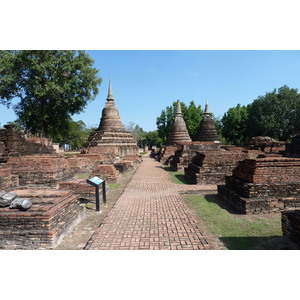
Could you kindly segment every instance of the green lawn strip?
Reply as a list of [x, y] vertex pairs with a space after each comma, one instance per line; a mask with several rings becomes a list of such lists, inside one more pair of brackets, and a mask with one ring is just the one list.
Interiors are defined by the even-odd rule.
[[115, 190], [119, 188], [120, 187], [120, 183], [107, 183], [108, 189], [111, 190]]
[[181, 171], [176, 171], [170, 170], [172, 169], [168, 166], [163, 166], [163, 169], [167, 171], [170, 175], [172, 179], [173, 182], [179, 184], [186, 184], [188, 183], [186, 178], [185, 177], [184, 173]]
[[[233, 214], [222, 208], [217, 204], [217, 196], [213, 195], [206, 196], [202, 195], [188, 195], [184, 197], [187, 203], [208, 225], [209, 230], [220, 238], [228, 249], [236, 250], [267, 249], [272, 249], [276, 247], [276, 243], [281, 242], [282, 237], [281, 224], [281, 218], [280, 214], [273, 217], [270, 216], [256, 215], [250, 218], [246, 216]], [[215, 196], [215, 200], [211, 198]]]

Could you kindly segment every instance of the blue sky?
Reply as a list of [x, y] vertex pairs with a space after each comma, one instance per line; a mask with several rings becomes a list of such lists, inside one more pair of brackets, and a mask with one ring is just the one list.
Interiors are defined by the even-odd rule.
[[[103, 80], [96, 99], [88, 104], [86, 108], [81, 114], [73, 116], [74, 121], [83, 120], [87, 126], [98, 125], [107, 94], [109, 76], [111, 76], [115, 101], [122, 121], [125, 126], [132, 122], [141, 126], [145, 131], [156, 130], [156, 119], [164, 108], [178, 99], [187, 104], [192, 100], [203, 108], [207, 99], [210, 111], [214, 113], [216, 117], [222, 117], [225, 112], [239, 103], [245, 105], [251, 103], [254, 99], [286, 84], [291, 88], [296, 88], [300, 90], [300, 51], [250, 50], [217, 50], [213, 51], [207, 50], [107, 50], [93, 50], [86, 52], [94, 59], [94, 65], [99, 71], [99, 75]], [[8, 110], [1, 104], [0, 122], [3, 126], [6, 122], [16, 119], [12, 109]]]

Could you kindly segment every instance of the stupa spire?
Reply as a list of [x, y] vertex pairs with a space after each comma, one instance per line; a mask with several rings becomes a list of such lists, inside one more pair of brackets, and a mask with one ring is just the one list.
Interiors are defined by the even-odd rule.
[[177, 100], [176, 110], [176, 114], [182, 114], [180, 100]]
[[108, 91], [108, 95], [106, 99], [108, 101], [114, 101], [114, 98], [112, 93], [112, 89], [111, 78], [109, 78], [109, 84]]
[[208, 101], [206, 100], [205, 110], [204, 113], [209, 113], [208, 108]]

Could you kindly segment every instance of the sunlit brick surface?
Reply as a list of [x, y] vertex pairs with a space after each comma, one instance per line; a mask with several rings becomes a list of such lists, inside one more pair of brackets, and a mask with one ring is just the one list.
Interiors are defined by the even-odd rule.
[[183, 190], [193, 190], [209, 189], [213, 190], [216, 186], [183, 185], [173, 183], [168, 173], [162, 169], [161, 164], [150, 158], [145, 157], [126, 189], [108, 215], [92, 237], [85, 249], [105, 249], [110, 250], [114, 249], [125, 250], [144, 249], [153, 250], [157, 249], [182, 250], [188, 249], [192, 250], [213, 249], [203, 234], [199, 225], [179, 194]]

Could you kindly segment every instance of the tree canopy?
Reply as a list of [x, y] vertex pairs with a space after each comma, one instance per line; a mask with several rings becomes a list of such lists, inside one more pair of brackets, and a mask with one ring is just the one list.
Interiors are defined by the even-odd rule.
[[48, 51], [40, 50], [36, 51], [32, 50], [21, 50], [19, 51], [0, 51], [0, 103], [9, 107], [13, 98], [18, 98], [20, 101], [13, 107], [19, 121], [25, 130], [34, 134], [39, 133], [46, 137], [51, 137], [56, 135], [65, 130], [69, 125], [71, 115], [78, 113], [84, 110], [88, 102], [94, 99], [98, 92], [98, 87], [103, 80], [97, 76], [98, 70], [92, 67], [94, 61], [83, 51], [78, 51], [54, 50]]
[[[184, 102], [181, 102], [181, 109], [183, 118], [185, 121], [189, 134], [192, 139], [197, 133], [202, 117], [203, 111], [202, 113], [201, 105], [197, 106], [195, 105], [194, 101], [191, 101], [188, 107]], [[172, 106], [167, 106], [161, 113], [161, 114], [157, 119], [156, 124], [157, 126], [158, 136], [162, 139], [163, 143], [167, 140], [171, 126], [175, 119], [176, 107], [177, 102], [173, 102]]]
[[269, 136], [276, 139], [285, 141], [291, 138], [300, 128], [300, 95], [297, 89], [289, 88], [286, 84], [279, 89], [275, 89], [271, 92], [267, 93], [263, 96], [260, 96], [247, 106], [241, 106], [239, 103], [236, 108], [231, 108], [226, 112], [221, 120], [221, 129], [222, 135], [228, 143], [239, 145], [242, 145], [254, 136]]
[[273, 92], [268, 93], [264, 96], [260, 96], [252, 102], [248, 109], [247, 130], [247, 136], [253, 136], [266, 135], [281, 140], [286, 140], [291, 138], [299, 128], [300, 122], [300, 95], [297, 89], [290, 88], [285, 85], [278, 89], [274, 89]]
[[220, 122], [221, 124], [221, 135], [226, 138], [226, 142], [230, 144], [238, 145], [242, 145], [246, 142], [247, 136], [247, 127], [248, 111], [247, 106], [242, 106], [239, 104], [235, 107], [231, 108], [225, 113]]

